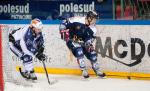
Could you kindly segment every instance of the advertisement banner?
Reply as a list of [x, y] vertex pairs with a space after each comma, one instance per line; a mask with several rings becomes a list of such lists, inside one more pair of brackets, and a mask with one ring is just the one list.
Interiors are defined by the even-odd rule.
[[113, 18], [112, 11], [112, 0], [50, 0], [52, 1], [46, 0], [38, 0], [26, 1], [14, 0], [13, 2], [11, 1], [0, 1], [0, 18], [1, 20], [16, 19], [28, 19], [39, 18], [43, 20], [54, 20], [59, 19], [63, 16], [65, 15], [74, 16], [84, 16], [87, 12], [92, 10], [96, 10], [100, 16], [100, 18], [105, 19], [111, 19]]

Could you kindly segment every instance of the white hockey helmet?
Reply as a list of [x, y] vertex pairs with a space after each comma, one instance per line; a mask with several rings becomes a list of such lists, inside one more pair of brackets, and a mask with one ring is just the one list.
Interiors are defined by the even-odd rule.
[[36, 18], [31, 21], [31, 26], [37, 29], [40, 29], [40, 31], [43, 27], [43, 25], [40, 19]]

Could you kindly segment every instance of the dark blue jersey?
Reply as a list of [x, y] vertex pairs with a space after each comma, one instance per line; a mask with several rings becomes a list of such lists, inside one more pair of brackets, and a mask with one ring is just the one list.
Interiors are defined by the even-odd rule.
[[88, 26], [85, 24], [85, 17], [71, 17], [73, 18], [69, 18], [68, 20], [63, 21], [63, 22], [60, 26], [60, 30], [63, 29], [64, 30], [65, 29], [69, 29], [70, 39], [72, 39], [79, 40], [77, 39], [84, 41], [86, 41], [90, 39], [94, 38], [95, 34], [96, 34], [97, 30], [95, 26], [96, 25], [92, 25]]

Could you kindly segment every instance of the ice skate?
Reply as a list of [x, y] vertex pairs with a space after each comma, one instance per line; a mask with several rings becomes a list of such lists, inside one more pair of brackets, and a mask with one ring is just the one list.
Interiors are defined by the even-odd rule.
[[97, 76], [101, 78], [106, 78], [106, 74], [102, 72], [99, 70], [94, 70], [94, 71], [96, 75]]
[[20, 67], [19, 69], [20, 73], [22, 77], [28, 79], [37, 80], [37, 78], [34, 72], [34, 70], [33, 70], [29, 72], [27, 71], [23, 72]]
[[88, 74], [87, 70], [82, 70], [82, 76], [85, 78], [89, 78], [89, 74]]
[[30, 70], [30, 79], [35, 80], [37, 80], [37, 76], [35, 74], [33, 69], [31, 72]]

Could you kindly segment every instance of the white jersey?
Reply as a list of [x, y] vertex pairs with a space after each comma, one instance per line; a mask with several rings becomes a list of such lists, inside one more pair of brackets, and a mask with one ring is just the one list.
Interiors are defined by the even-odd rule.
[[74, 17], [69, 18], [69, 21], [70, 23], [77, 22], [84, 24], [85, 24], [85, 17], [81, 17], [78, 16]]
[[[15, 32], [14, 34], [11, 35], [14, 37], [15, 41], [20, 41], [20, 46], [24, 54], [32, 55], [33, 56], [33, 53], [31, 53], [27, 48], [24, 40], [24, 37], [26, 33], [28, 31], [29, 26], [25, 26], [25, 27], [21, 28]], [[9, 45], [12, 46], [12, 45]], [[10, 43], [11, 44], [11, 43]]]

